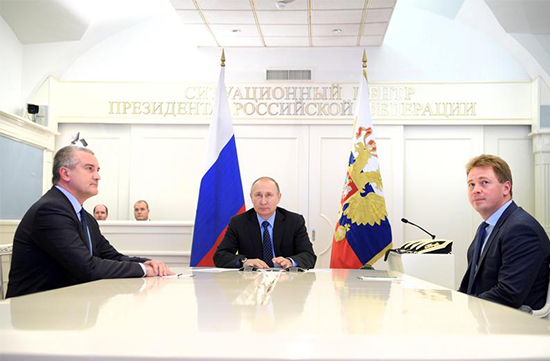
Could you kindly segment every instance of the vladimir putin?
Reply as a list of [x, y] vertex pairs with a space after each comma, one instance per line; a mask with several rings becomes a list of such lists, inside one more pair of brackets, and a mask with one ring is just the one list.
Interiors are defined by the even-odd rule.
[[263, 269], [273, 267], [288, 268], [292, 266], [296, 266], [309, 269], [314, 267], [316, 259], [311, 243], [309, 239], [303, 216], [286, 210], [277, 206], [281, 199], [281, 195], [278, 184], [274, 179], [267, 177], [261, 177], [252, 184], [250, 196], [253, 204], [253, 209], [232, 218], [223, 239], [213, 257], [216, 267], [235, 268], [251, 266]]

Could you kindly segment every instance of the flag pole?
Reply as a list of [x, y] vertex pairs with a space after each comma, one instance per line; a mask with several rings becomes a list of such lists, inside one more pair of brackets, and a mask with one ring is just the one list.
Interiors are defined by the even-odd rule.
[[369, 91], [366, 68], [367, 64], [366, 50], [364, 50], [362, 60], [362, 73], [364, 78], [360, 80], [359, 94], [356, 105], [351, 148], [348, 160], [348, 166], [340, 204], [339, 219], [335, 227], [333, 238], [330, 267], [352, 269], [369, 268], [392, 247], [392, 235], [386, 207], [375, 139], [373, 132], [373, 122], [370, 110]]
[[224, 238], [231, 217], [246, 211], [235, 140], [232, 123], [231, 114], [225, 83], [225, 53], [222, 47], [221, 59], [221, 65], [212, 112], [212, 116], [209, 128], [204, 167], [204, 174], [201, 180], [193, 233], [190, 263], [190, 267], [215, 267], [214, 256], [218, 246]]
[[365, 78], [367, 81], [368, 82], [367, 72], [366, 67], [367, 69], [367, 59], [366, 50], [364, 50], [362, 60], [362, 64], [363, 74]]

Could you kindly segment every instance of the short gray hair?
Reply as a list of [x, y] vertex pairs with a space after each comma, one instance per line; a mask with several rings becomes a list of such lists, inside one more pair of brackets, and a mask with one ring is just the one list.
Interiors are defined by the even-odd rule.
[[70, 145], [62, 148], [55, 154], [53, 162], [52, 179], [52, 184], [58, 184], [60, 177], [60, 170], [63, 166], [72, 170], [78, 164], [79, 160], [75, 155], [80, 151], [89, 153], [94, 155], [94, 152], [87, 148]]

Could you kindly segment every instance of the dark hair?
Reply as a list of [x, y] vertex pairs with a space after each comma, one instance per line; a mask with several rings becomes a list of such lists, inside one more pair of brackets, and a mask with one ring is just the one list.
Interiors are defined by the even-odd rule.
[[93, 213], [95, 213], [95, 211], [98, 206], [102, 206], [105, 207], [106, 214], [108, 215], [108, 207], [106, 205], [102, 204], [97, 204], [93, 209]]

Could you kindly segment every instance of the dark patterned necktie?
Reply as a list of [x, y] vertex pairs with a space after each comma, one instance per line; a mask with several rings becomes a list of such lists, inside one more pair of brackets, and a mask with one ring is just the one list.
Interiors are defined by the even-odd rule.
[[485, 238], [485, 233], [488, 223], [482, 222], [478, 228], [475, 239], [474, 244], [474, 252], [471, 260], [470, 267], [469, 281], [468, 283], [467, 294], [471, 294], [472, 290], [474, 277], [481, 253], [481, 251]]
[[91, 241], [89, 237], [88, 230], [84, 208], [82, 207], [80, 211], [80, 218], [83, 231], [85, 238], [88, 242], [89, 246], [90, 254], [93, 255]]
[[269, 222], [265, 221], [262, 222], [263, 232], [263, 237], [262, 241], [263, 251], [263, 259], [266, 264], [270, 267], [273, 267], [273, 263], [272, 260], [274, 257], [272, 248], [272, 244], [270, 235], [268, 230]]

